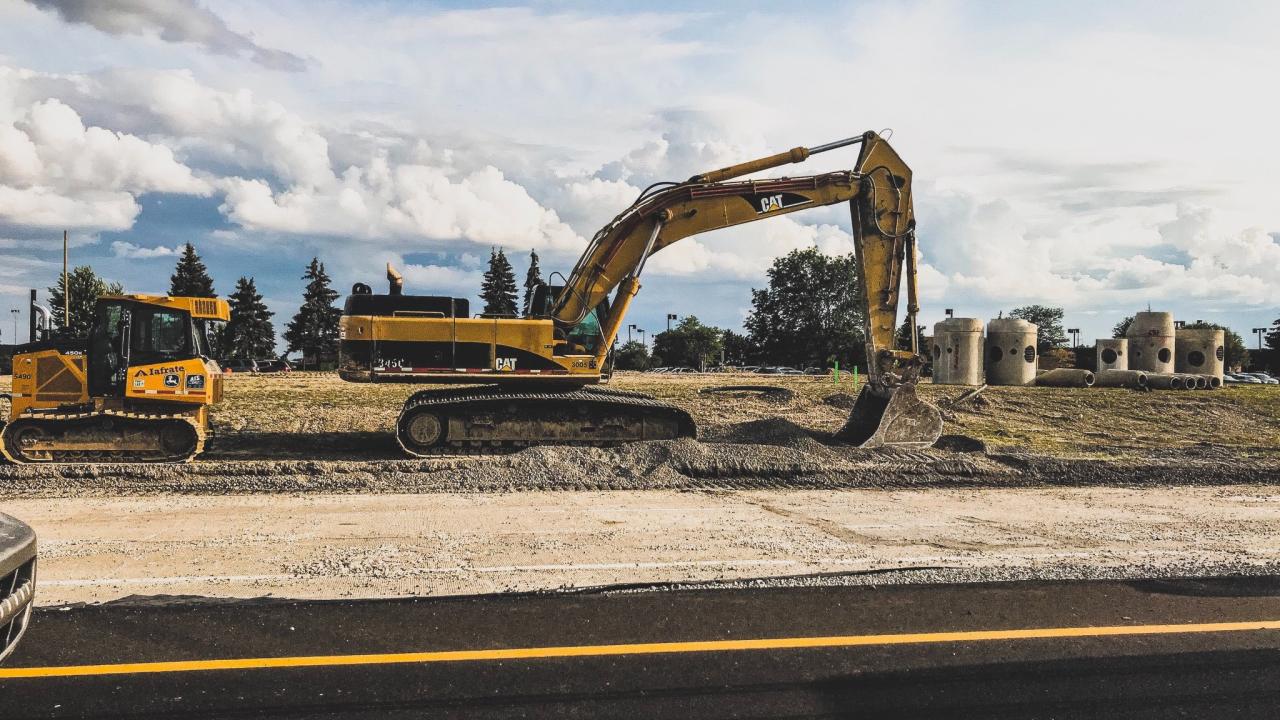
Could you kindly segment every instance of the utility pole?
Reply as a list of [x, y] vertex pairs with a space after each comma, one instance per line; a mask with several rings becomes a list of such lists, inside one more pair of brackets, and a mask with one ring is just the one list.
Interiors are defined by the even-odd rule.
[[13, 318], [13, 336], [11, 344], [16, 345], [18, 344], [18, 322], [20, 311], [18, 308], [11, 308], [10, 312]]
[[1258, 339], [1258, 349], [1260, 352], [1263, 348], [1262, 345], [1264, 333], [1269, 329], [1264, 327], [1262, 328], [1253, 328], [1252, 332], [1254, 332]]
[[69, 306], [70, 292], [68, 274], [68, 232], [64, 229], [63, 244], [63, 271], [64, 311], [64, 321], [63, 328], [69, 328], [70, 324]]
[[675, 314], [668, 313], [666, 317], [666, 329], [668, 333], [671, 329], [671, 322], [677, 319], [677, 315]]

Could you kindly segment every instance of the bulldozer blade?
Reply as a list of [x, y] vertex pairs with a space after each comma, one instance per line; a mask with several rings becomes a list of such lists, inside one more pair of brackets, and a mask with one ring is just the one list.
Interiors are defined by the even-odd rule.
[[864, 386], [857, 398], [850, 416], [845, 425], [836, 435], [837, 439], [865, 448], [876, 448], [888, 446], [914, 448], [925, 448], [933, 445], [942, 434], [942, 420], [938, 409], [918, 398], [913, 385], [904, 385], [889, 391], [887, 398], [875, 392], [868, 386]]

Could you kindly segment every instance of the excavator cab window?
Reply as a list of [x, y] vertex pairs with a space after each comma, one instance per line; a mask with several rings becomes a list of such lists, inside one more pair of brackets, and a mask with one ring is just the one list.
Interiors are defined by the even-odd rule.
[[581, 321], [568, 332], [568, 342], [582, 347], [586, 353], [592, 354], [596, 353], [602, 340], [602, 332], [601, 327], [602, 323], [607, 321], [610, 311], [607, 297]]

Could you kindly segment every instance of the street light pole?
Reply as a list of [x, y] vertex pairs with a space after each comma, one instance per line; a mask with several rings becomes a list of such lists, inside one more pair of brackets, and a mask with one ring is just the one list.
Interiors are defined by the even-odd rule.
[[1258, 339], [1258, 350], [1262, 350], [1263, 335], [1267, 332], [1268, 328], [1262, 327], [1264, 328], [1253, 328], [1253, 332], [1254, 332]]
[[1072, 335], [1073, 339], [1073, 348], [1080, 346], [1079, 339], [1080, 332], [1081, 332], [1079, 328], [1072, 328], [1067, 331]]
[[633, 324], [629, 324], [627, 329], [628, 331], [628, 343], [632, 342], [632, 330], [637, 327]]
[[647, 346], [646, 331], [641, 328], [637, 328], [637, 332], [641, 335], [642, 340], [642, 344], [647, 350]]
[[669, 313], [668, 312], [666, 322], [666, 329], [669, 333], [671, 329], [671, 322], [677, 319], [677, 315]]
[[20, 311], [18, 308], [11, 308], [11, 314], [13, 317], [13, 328], [14, 326], [12, 344], [17, 345], [18, 332], [17, 330]]

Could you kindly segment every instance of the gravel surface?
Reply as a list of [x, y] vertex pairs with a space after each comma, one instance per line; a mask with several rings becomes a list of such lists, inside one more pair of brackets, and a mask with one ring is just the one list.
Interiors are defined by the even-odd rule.
[[551, 492], [390, 495], [263, 495], [24, 499], [6, 502], [5, 509], [29, 522], [41, 537], [41, 604], [108, 601], [130, 596], [275, 597], [342, 598], [546, 591], [602, 586], [742, 582], [785, 584], [952, 582], [1038, 578], [1112, 578], [1274, 573], [1280, 560], [1280, 491], [1272, 486], [1108, 488], [1008, 488]]
[[[1140, 458], [1062, 458], [1013, 450], [951, 451], [864, 450], [836, 444], [785, 419], [771, 418], [717, 428], [715, 439], [644, 442], [609, 448], [542, 446], [509, 455], [408, 460], [284, 460], [204, 461], [181, 465], [112, 465], [0, 466], [0, 498], [187, 493], [192, 494], [261, 493], [403, 493], [557, 490], [725, 489], [997, 486], [1205, 485], [1280, 482], [1280, 458], [1226, 456], [1212, 448], [1177, 449]], [[982, 447], [975, 439], [952, 436], [948, 446]]]

